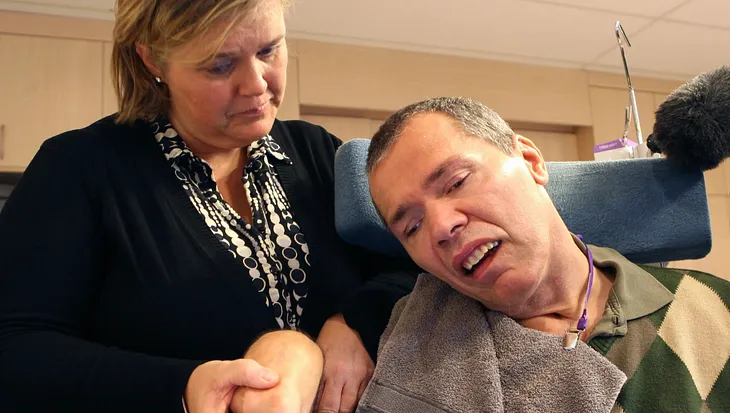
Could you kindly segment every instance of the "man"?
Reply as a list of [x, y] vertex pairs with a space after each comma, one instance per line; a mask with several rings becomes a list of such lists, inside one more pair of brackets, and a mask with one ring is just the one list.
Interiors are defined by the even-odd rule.
[[[493, 312], [503, 313], [527, 330], [547, 333], [536, 337], [558, 337], [565, 347], [599, 353], [622, 371], [627, 379], [616, 400], [615, 411], [635, 412], [664, 411], [691, 412], [730, 411], [730, 283], [704, 273], [637, 266], [613, 250], [586, 245], [565, 226], [544, 187], [549, 178], [541, 153], [531, 140], [515, 134], [498, 115], [480, 103], [463, 98], [439, 98], [416, 103], [397, 112], [382, 125], [370, 144], [367, 162], [372, 198], [388, 229], [397, 237], [414, 261], [426, 271]], [[410, 324], [412, 343], [389, 349], [397, 323], [403, 323], [403, 311], [420, 298], [418, 285], [406, 303], [399, 307], [381, 343], [380, 351], [408, 351], [408, 346], [417, 346], [422, 354], [439, 346], [433, 331], [438, 331], [439, 312], [433, 312], [432, 319], [420, 321], [432, 325], [431, 336], [419, 341], [418, 324]], [[399, 375], [386, 365], [379, 365], [372, 388]], [[534, 374], [522, 376], [547, 388], [561, 379]], [[512, 347], [495, 344], [497, 359], [507, 357], [521, 343], [512, 340]], [[451, 327], [468, 339], [474, 328], [466, 331], [459, 326], [469, 315], [462, 312]], [[599, 361], [590, 360], [575, 374], [601, 366]], [[506, 368], [495, 388], [520, 385], [505, 381]], [[455, 369], [450, 376], [459, 384], [459, 376], [469, 369]], [[575, 388], [595, 386], [592, 376]], [[534, 363], [552, 363], [558, 352]], [[458, 354], [461, 341], [454, 341], [451, 354]], [[488, 317], [489, 325], [494, 331], [500, 322]], [[367, 393], [361, 406], [374, 403]], [[521, 391], [513, 391], [504, 406]], [[466, 380], [461, 385], [478, 386]], [[422, 401], [430, 395], [418, 394]], [[477, 348], [462, 354], [474, 354]]]

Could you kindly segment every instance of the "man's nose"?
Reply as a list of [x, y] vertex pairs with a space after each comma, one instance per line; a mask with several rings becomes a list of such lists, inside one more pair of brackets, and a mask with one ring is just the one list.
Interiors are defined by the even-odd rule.
[[433, 241], [439, 246], [447, 245], [450, 241], [457, 237], [467, 223], [467, 219], [466, 215], [460, 212], [448, 204], [447, 205], [433, 206], [429, 218], [429, 224]]

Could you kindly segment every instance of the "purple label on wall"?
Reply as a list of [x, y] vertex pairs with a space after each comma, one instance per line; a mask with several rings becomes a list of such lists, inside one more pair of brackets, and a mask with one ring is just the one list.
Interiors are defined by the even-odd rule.
[[594, 153], [602, 152], [607, 151], [618, 149], [628, 146], [632, 146], [633, 147], [637, 146], [637, 143], [631, 140], [627, 139], [619, 139], [600, 144], [594, 146]]

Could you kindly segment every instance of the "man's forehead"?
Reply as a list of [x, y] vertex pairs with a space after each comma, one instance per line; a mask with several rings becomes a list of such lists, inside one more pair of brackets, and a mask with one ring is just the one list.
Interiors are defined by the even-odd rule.
[[425, 113], [417, 115], [410, 119], [392, 145], [375, 168], [371, 177], [377, 184], [375, 190], [381, 192], [378, 201], [390, 203], [394, 197], [403, 197], [406, 189], [420, 189], [421, 183], [442, 162], [460, 152], [459, 145], [454, 142], [452, 138], [461, 136], [460, 132], [453, 123], [449, 116], [439, 113]]
[[445, 114], [437, 112], [429, 112], [416, 115], [407, 122], [400, 135], [401, 139], [404, 136], [420, 136], [421, 138], [444, 139], [458, 135], [462, 135], [453, 118]]
[[456, 142], [460, 136], [459, 131], [448, 125], [438, 121], [434, 122], [426, 121], [420, 123], [417, 119], [404, 129], [384, 156], [383, 163], [389, 163], [391, 167], [396, 166], [412, 172], [422, 171], [429, 167], [431, 163], [437, 162], [443, 158], [448, 157], [458, 152], [460, 145]]
[[450, 119], [444, 115], [432, 113], [421, 115], [411, 120], [388, 150], [374, 170], [374, 174], [386, 181], [397, 180], [401, 181], [422, 180], [443, 162], [452, 157], [464, 154], [466, 148], [461, 141], [463, 137], [459, 130], [449, 123]]

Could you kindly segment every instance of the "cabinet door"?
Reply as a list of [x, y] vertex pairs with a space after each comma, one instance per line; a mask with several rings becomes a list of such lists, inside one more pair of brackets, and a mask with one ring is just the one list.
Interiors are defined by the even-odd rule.
[[578, 152], [578, 139], [575, 133], [569, 132], [554, 132], [514, 128], [513, 131], [531, 140], [538, 148], [542, 154], [545, 160], [550, 162], [557, 161], [576, 161], [580, 160]]
[[300, 119], [299, 89], [298, 74], [298, 59], [292, 55], [292, 51], [290, 50], [289, 58], [287, 68], [287, 82], [285, 95], [277, 114], [277, 118], [281, 120], [296, 120]]
[[113, 82], [114, 81], [111, 74], [111, 61], [113, 45], [109, 42], [103, 42], [103, 62], [102, 66], [103, 70], [102, 83], [103, 81], [102, 98], [102, 112], [103, 116], [110, 115], [116, 113], [118, 109], [118, 105], [116, 93], [114, 89]]
[[336, 136], [344, 142], [356, 138], [371, 138], [375, 131], [373, 126], [383, 122], [369, 118], [363, 117], [333, 116], [301, 114], [301, 119], [323, 127], [330, 133]]
[[24, 170], [44, 140], [67, 130], [86, 126], [100, 117], [102, 109], [102, 42], [13, 35], [0, 35], [0, 133], [1, 155], [0, 170]]

